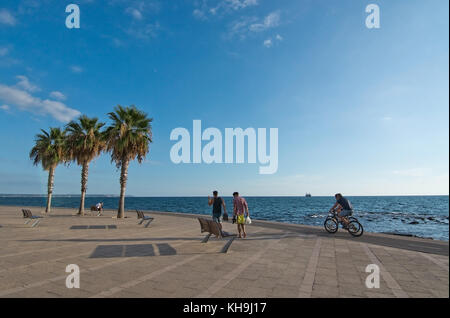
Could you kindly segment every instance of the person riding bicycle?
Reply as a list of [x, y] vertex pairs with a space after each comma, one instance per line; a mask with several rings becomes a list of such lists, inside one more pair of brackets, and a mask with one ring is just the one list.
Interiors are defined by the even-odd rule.
[[347, 217], [352, 215], [353, 213], [353, 207], [349, 200], [344, 197], [343, 197], [341, 193], [336, 193], [335, 196], [336, 201], [332, 208], [331, 207], [330, 212], [337, 212], [337, 216], [339, 221], [343, 223], [344, 227], [348, 227], [349, 221]]

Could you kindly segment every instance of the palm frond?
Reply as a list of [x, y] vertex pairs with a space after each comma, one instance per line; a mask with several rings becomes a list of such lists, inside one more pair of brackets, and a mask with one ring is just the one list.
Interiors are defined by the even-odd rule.
[[148, 118], [146, 113], [142, 112], [133, 105], [126, 107], [118, 105], [114, 109], [115, 111], [108, 114], [112, 122], [105, 130], [106, 147], [107, 151], [111, 152], [111, 159], [119, 167], [124, 160], [130, 161], [136, 159], [141, 163], [149, 151], [149, 145], [152, 141], [152, 130], [151, 123], [154, 119]]

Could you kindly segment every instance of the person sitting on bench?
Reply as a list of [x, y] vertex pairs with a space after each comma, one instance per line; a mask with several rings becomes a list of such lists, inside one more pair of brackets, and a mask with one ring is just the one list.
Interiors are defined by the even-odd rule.
[[95, 207], [97, 212], [98, 212], [97, 216], [101, 216], [102, 214], [104, 203], [102, 202], [98, 202], [100, 203], [97, 203]]

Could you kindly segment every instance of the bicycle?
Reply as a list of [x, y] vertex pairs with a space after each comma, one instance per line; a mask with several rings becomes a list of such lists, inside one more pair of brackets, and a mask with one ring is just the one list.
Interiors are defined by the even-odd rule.
[[357, 218], [350, 215], [351, 216], [343, 217], [346, 218], [349, 222], [348, 224], [345, 228], [345, 225], [340, 221], [339, 220], [336, 212], [334, 211], [330, 211], [329, 214], [324, 222], [324, 226], [326, 231], [329, 233], [333, 234], [337, 232], [339, 228], [339, 224], [343, 224], [343, 228], [347, 229], [350, 234], [355, 237], [358, 237], [362, 235], [364, 231], [362, 224], [359, 222]]

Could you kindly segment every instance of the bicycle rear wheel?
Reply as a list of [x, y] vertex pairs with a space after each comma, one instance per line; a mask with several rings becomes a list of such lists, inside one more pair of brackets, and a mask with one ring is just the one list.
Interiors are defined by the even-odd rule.
[[363, 233], [363, 227], [358, 221], [352, 220], [348, 225], [348, 231], [352, 236], [357, 237], [361, 236]]
[[333, 234], [337, 232], [338, 230], [338, 224], [334, 218], [333, 218], [330, 217], [325, 220], [324, 225], [326, 231]]

